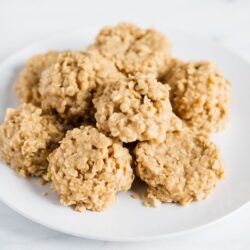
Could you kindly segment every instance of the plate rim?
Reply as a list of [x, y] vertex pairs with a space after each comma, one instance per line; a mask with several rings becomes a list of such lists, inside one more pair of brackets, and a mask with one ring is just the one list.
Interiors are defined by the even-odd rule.
[[146, 236], [124, 237], [123, 238], [117, 237], [104, 237], [96, 236], [85, 234], [75, 233], [65, 229], [61, 229], [61, 228], [51, 224], [40, 221], [40, 219], [34, 218], [27, 213], [23, 212], [25, 211], [20, 210], [15, 206], [13, 206], [8, 202], [0, 196], [0, 201], [13, 211], [34, 223], [55, 231], [62, 233], [80, 238], [92, 240], [104, 241], [111, 242], [135, 242], [152, 241], [164, 239], [168, 239], [172, 238], [179, 237], [196, 232], [196, 231], [203, 230], [218, 223], [223, 221], [228, 218], [238, 213], [240, 210], [245, 208], [249, 202], [249, 201], [244, 204], [236, 209], [215, 220], [205, 224], [186, 230], [182, 230], [178, 232], [172, 233], [162, 234], [151, 236]]

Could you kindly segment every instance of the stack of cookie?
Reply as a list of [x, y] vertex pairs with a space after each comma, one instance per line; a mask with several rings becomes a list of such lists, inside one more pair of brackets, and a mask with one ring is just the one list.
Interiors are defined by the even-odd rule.
[[160, 202], [175, 202], [186, 205], [192, 201], [204, 199], [217, 184], [218, 180], [222, 178], [224, 171], [223, 161], [215, 144], [208, 137], [213, 132], [217, 132], [223, 129], [228, 119], [230, 95], [230, 85], [213, 63], [204, 61], [196, 62], [185, 62], [172, 56], [170, 44], [164, 35], [153, 29], [143, 30], [131, 24], [123, 23], [113, 27], [104, 27], [97, 36], [95, 42], [84, 51], [68, 51], [58, 52], [54, 51], [32, 57], [27, 63], [15, 85], [15, 91], [21, 102], [20, 106], [15, 109], [9, 109], [4, 122], [0, 128], [0, 157], [23, 177], [38, 176], [51, 183], [52, 189], [58, 193], [62, 204], [71, 205], [78, 211], [90, 210], [95, 211], [102, 211], [115, 201], [117, 192], [130, 190], [135, 174], [149, 186], [145, 198]]

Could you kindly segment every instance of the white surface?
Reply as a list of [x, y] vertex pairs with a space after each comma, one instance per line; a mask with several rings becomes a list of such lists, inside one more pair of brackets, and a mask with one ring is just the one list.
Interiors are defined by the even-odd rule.
[[[41, 224], [60, 231], [87, 238], [116, 241], [130, 241], [145, 240], [175, 236], [216, 221], [244, 205], [250, 200], [250, 184], [249, 179], [250, 173], [248, 151], [250, 147], [249, 118], [250, 99], [248, 98], [250, 77], [250, 66], [247, 62], [216, 43], [212, 42], [206, 38], [184, 32], [175, 31], [168, 29], [161, 29], [162, 32], [169, 36], [174, 47], [173, 55], [184, 60], [197, 60], [208, 59], [213, 61], [221, 70], [226, 78], [232, 82], [232, 106], [229, 124], [225, 130], [214, 137], [215, 142], [219, 145], [223, 157], [227, 165], [227, 179], [222, 181], [217, 189], [207, 201], [193, 203], [187, 207], [183, 207], [172, 204], [166, 204], [157, 209], [142, 206], [141, 201], [132, 199], [129, 193], [119, 195], [118, 201], [106, 211], [101, 213], [86, 212], [83, 214], [72, 211], [72, 209], [61, 206], [58, 197], [47, 187], [41, 187], [37, 184], [37, 180], [29, 180], [21, 178], [9, 168], [0, 163], [1, 170], [0, 179], [0, 199], [12, 208], [25, 216]], [[69, 48], [73, 50], [78, 50], [88, 46], [93, 40], [99, 28], [87, 28], [61, 34], [32, 45], [16, 53], [0, 65], [0, 121], [4, 116], [6, 107], [16, 106], [16, 99], [14, 93], [10, 91], [12, 84], [20, 69], [32, 55], [45, 52], [52, 49], [64, 50]], [[50, 194], [45, 198], [40, 195], [46, 190]], [[241, 145], [240, 151], [238, 145]]]
[[[106, 1], [110, 6], [98, 6], [96, 1], [32, 1], [5, 1], [0, 3], [0, 18], [1, 38], [0, 59], [4, 59], [8, 54], [24, 45], [58, 31], [80, 26], [85, 27], [89, 25], [101, 25], [105, 23], [112, 23], [122, 20], [127, 20], [146, 25], [163, 26], [169, 26], [204, 34], [235, 50], [250, 61], [250, 34], [249, 30], [250, 16], [250, 1], [150, 1], [132, 1]], [[189, 248], [196, 249], [249, 249], [250, 243], [249, 235], [250, 227], [250, 205], [244, 208], [236, 214], [224, 221], [198, 232], [186, 236], [168, 240], [135, 244], [104, 243], [84, 240], [64, 235], [36, 225], [16, 214], [1, 204], [0, 209], [0, 249], [45, 249], [97, 249], [101, 248], [122, 249], [128, 248], [133, 249], [162, 249], [168, 247], [172, 249], [185, 249]]]

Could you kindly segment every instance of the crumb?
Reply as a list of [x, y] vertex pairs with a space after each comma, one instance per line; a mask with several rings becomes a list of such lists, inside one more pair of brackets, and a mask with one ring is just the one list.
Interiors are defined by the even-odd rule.
[[46, 185], [48, 181], [43, 178], [40, 178], [38, 182], [41, 186], [42, 186]]
[[42, 196], [48, 196], [48, 192], [42, 192]]
[[143, 206], [144, 204], [145, 206], [150, 207], [157, 208], [161, 206], [161, 201], [156, 198], [152, 196], [153, 197], [148, 197], [144, 198], [143, 202]]
[[140, 199], [140, 196], [138, 194], [134, 193], [130, 195], [132, 197], [130, 198], [136, 199]]

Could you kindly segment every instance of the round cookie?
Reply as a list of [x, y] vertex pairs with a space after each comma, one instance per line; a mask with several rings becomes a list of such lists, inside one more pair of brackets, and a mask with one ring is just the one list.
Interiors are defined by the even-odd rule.
[[49, 157], [49, 165], [48, 172], [52, 182], [52, 188], [60, 195], [61, 201], [64, 205], [72, 205], [79, 211], [89, 210], [96, 211], [101, 211], [108, 207], [115, 199], [117, 191], [122, 191], [126, 192], [131, 186], [134, 177], [131, 165], [131, 157], [127, 149], [123, 147], [121, 143], [107, 137], [92, 126], [83, 126], [79, 129], [77, 128], [67, 132], [66, 136], [62, 141], [60, 145]]
[[69, 120], [89, 115], [91, 107], [90, 108], [91, 103], [92, 93], [95, 89], [97, 85], [100, 86], [115, 82], [122, 76], [117, 70], [112, 62], [109, 61], [100, 56], [96, 51], [90, 50], [85, 52], [66, 52], [61, 54], [58, 59], [57, 63], [56, 63], [42, 73], [39, 90], [41, 95], [42, 105], [42, 109], [47, 112], [54, 112], [63, 118]]
[[96, 41], [94, 47], [105, 57], [113, 61], [121, 71], [128, 74], [133, 73], [153, 73], [159, 76], [165, 72], [169, 64], [171, 57], [171, 46], [164, 35], [153, 29], [143, 30], [131, 24], [125, 23], [121, 23], [113, 27], [106, 27], [100, 31], [96, 38]]
[[49, 53], [34, 56], [28, 60], [28, 61], [25, 68], [21, 71], [19, 78], [15, 84], [14, 88], [17, 95], [21, 102], [30, 103], [34, 105], [39, 106], [41, 105], [41, 98], [40, 94], [38, 90], [38, 85], [42, 71], [44, 70], [56, 62], [57, 58], [58, 58], [59, 52], [53, 51], [47, 52]]
[[96, 37], [96, 39], [95, 43], [92, 47], [96, 48], [104, 57], [114, 61], [115, 63], [120, 64], [117, 62], [120, 62], [123, 58], [125, 54], [136, 40], [139, 40], [145, 33], [143, 30], [136, 26], [132, 24], [126, 23], [121, 23], [115, 26], [109, 26], [102, 28]]
[[64, 129], [54, 116], [43, 114], [41, 109], [30, 104], [23, 104], [15, 109], [7, 109], [7, 115], [3, 123], [0, 128], [0, 155], [2, 159], [21, 175], [25, 177], [28, 176], [40, 176], [46, 173], [48, 164], [47, 158], [50, 153], [58, 146], [58, 142], [64, 137]]
[[167, 133], [166, 139], [163, 143], [151, 142], [142, 142], [137, 145], [135, 150], [136, 162], [136, 172], [139, 177], [148, 184], [148, 197], [154, 197], [163, 202], [176, 202], [184, 205], [196, 200], [205, 199], [208, 195], [216, 186], [218, 182], [222, 177], [224, 172], [223, 166], [224, 164], [221, 158], [217, 147], [206, 137], [191, 134], [186, 130], [184, 130], [179, 132]]
[[220, 131], [224, 128], [228, 118], [230, 97], [230, 83], [226, 80], [223, 77], [219, 70], [210, 62], [187, 62], [189, 63], [184, 63], [177, 66], [171, 76], [166, 81], [170, 86], [171, 89], [170, 94], [170, 100], [175, 114], [181, 118], [187, 125], [195, 131], [201, 133], [208, 133]]
[[95, 115], [97, 128], [109, 135], [113, 137], [118, 138], [123, 142], [132, 142], [138, 140], [142, 141], [145, 140], [156, 139], [164, 140], [164, 136], [170, 122], [170, 118], [172, 114], [171, 107], [169, 100], [169, 87], [157, 81], [154, 75], [149, 75], [137, 74], [114, 84], [108, 86], [102, 91], [97, 92], [94, 97], [93, 101], [96, 111]]

